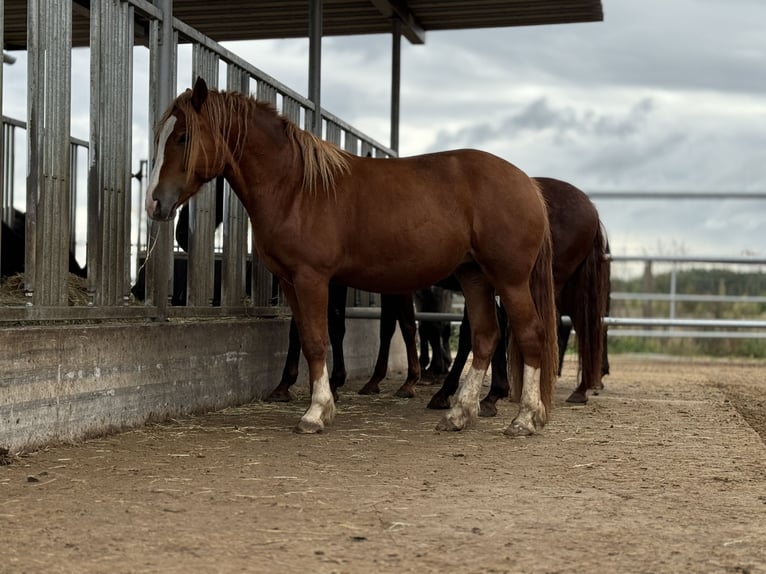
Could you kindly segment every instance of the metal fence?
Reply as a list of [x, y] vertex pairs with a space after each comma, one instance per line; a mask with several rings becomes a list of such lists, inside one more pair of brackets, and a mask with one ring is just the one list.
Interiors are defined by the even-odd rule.
[[[133, 90], [146, 86], [150, 122], [155, 123], [176, 92], [179, 44], [192, 46], [192, 77], [203, 76], [209, 85], [255, 94], [305, 129], [311, 127], [316, 110], [312, 102], [169, 14], [171, 3], [163, 0], [104, 0], [90, 3], [90, 110], [88, 142], [70, 139], [72, 23], [72, 1], [28, 0], [28, 51], [27, 122], [3, 118], [3, 185], [0, 200], [3, 221], [11, 220], [13, 204], [24, 203], [26, 213], [23, 302], [0, 305], [0, 322], [158, 318], [178, 316], [261, 315], [278, 313], [271, 275], [253, 259], [248, 219], [235, 195], [225, 186], [223, 230], [215, 247], [215, 197], [211, 190], [203, 190], [190, 202], [189, 254], [177, 255], [171, 224], [148, 222], [133, 211], [133, 183], [142, 187], [150, 160], [132, 175]], [[322, 136], [354, 154], [390, 157], [396, 153], [325, 110], [321, 110]], [[84, 303], [72, 303], [68, 294], [72, 287], [68, 271], [69, 252], [73, 250], [79, 234], [85, 235], [87, 274]], [[186, 306], [170, 307], [176, 259], [185, 260]], [[23, 203], [14, 198], [16, 168], [26, 155], [28, 172]], [[138, 304], [130, 294], [136, 269], [145, 264], [145, 300]], [[137, 80], [133, 59], [137, 49], [148, 50], [149, 74]], [[78, 183], [77, 158], [83, 153], [87, 153], [87, 177], [83, 186]], [[26, 130], [27, 149], [23, 155], [15, 147], [18, 130]], [[376, 296], [355, 292], [350, 300], [368, 305], [377, 301]], [[84, 226], [75, 219], [76, 205], [86, 204], [87, 222]], [[211, 306], [217, 281], [221, 291], [220, 306]]]
[[[766, 305], [766, 291], [758, 291], [733, 295], [724, 293], [679, 292], [679, 275], [684, 272], [725, 268], [729, 270], [749, 271], [761, 277], [766, 259], [751, 257], [633, 256], [612, 256], [613, 277], [615, 268], [621, 265], [639, 264], [644, 268], [642, 290], [636, 292], [612, 291], [611, 296], [613, 315], [606, 322], [613, 327], [609, 333], [614, 336], [709, 338], [741, 338], [766, 339], [766, 321], [756, 309]], [[736, 304], [742, 307], [755, 307], [754, 316], [725, 317], [720, 307], [732, 306]], [[664, 274], [668, 276], [667, 291], [652, 288], [658, 265], [665, 268]], [[694, 304], [694, 317], [684, 316], [680, 308], [683, 304]], [[636, 313], [635, 304], [641, 304], [641, 311]], [[625, 303], [624, 309], [620, 309], [620, 303]], [[747, 315], [745, 311], [736, 315]]]

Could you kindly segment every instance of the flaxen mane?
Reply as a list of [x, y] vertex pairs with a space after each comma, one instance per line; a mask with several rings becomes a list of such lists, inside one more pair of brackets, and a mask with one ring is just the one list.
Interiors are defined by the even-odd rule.
[[[301, 129], [289, 119], [277, 113], [273, 105], [256, 101], [253, 97], [234, 92], [210, 90], [201, 111], [206, 114], [213, 130], [221, 134], [223, 138], [215, 138], [216, 146], [214, 153], [217, 158], [221, 152], [223, 144], [229, 141], [232, 131], [238, 135], [230, 151], [235, 159], [239, 159], [242, 154], [249, 125], [258, 110], [275, 115], [282, 121], [287, 138], [295, 144], [297, 152], [303, 162], [303, 188], [307, 193], [314, 194], [321, 188], [328, 194], [335, 194], [336, 176], [349, 173], [349, 160], [350, 154], [337, 146]], [[187, 123], [187, 139], [188, 143], [185, 154], [185, 165], [196, 165], [201, 153], [208, 162], [207, 151], [200, 144], [199, 132], [200, 128], [199, 114], [193, 109], [191, 101], [191, 91], [187, 90], [163, 116], [158, 124], [157, 133], [175, 109], [183, 112]]]

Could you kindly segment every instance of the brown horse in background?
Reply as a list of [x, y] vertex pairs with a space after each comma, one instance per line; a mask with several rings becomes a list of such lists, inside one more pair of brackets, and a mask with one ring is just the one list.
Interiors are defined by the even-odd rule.
[[326, 365], [328, 285], [332, 281], [368, 291], [402, 293], [426, 286], [454, 272], [461, 283], [472, 327], [473, 365], [459, 387], [453, 406], [436, 427], [441, 430], [461, 430], [478, 415], [480, 389], [499, 337], [494, 300], [495, 292], [509, 311], [511, 381], [523, 382], [519, 413], [505, 432], [513, 437], [538, 432], [549, 418], [556, 372], [555, 310], [551, 261], [552, 252], [546, 207], [536, 183], [515, 166], [495, 156], [475, 150], [460, 150], [387, 160], [357, 157], [299, 128], [272, 107], [243, 94], [210, 90], [200, 77], [193, 87], [175, 99], [157, 125], [155, 162], [147, 190], [145, 205], [150, 218], [166, 222], [206, 181], [223, 174], [249, 214], [253, 230], [253, 240], [260, 260], [278, 278], [297, 322], [312, 389], [311, 404], [296, 426], [297, 432], [319, 433], [334, 418], [335, 408]]

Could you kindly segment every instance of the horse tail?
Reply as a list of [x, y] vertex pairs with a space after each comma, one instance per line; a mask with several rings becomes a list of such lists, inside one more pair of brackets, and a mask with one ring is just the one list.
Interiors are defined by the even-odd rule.
[[600, 224], [592, 248], [586, 258], [580, 265], [576, 272], [575, 304], [571, 318], [577, 338], [579, 361], [578, 368], [581, 382], [578, 389], [585, 393], [588, 389], [601, 389], [601, 381], [603, 358], [605, 351], [605, 324], [603, 318], [608, 314], [610, 285], [610, 266], [607, 241]]
[[[530, 288], [534, 303], [543, 328], [543, 346], [541, 350], [540, 398], [548, 414], [551, 410], [555, 383], [557, 376], [558, 360], [557, 317], [552, 269], [552, 260], [553, 252], [551, 235], [546, 214], [546, 222], [544, 239], [530, 277]], [[521, 392], [524, 363], [520, 348], [509, 333], [508, 353], [512, 400], [519, 401]]]

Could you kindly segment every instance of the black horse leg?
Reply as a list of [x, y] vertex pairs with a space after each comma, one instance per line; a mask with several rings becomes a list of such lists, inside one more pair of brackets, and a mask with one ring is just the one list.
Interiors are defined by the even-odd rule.
[[407, 378], [400, 388], [395, 392], [395, 396], [403, 398], [411, 398], [415, 396], [414, 388], [420, 378], [420, 367], [416, 345], [416, 336], [417, 330], [413, 297], [411, 295], [397, 295], [397, 318], [405, 345], [407, 357], [408, 367]]
[[291, 400], [289, 389], [296, 381], [298, 376], [301, 345], [297, 325], [294, 319], [290, 319], [289, 340], [287, 355], [281, 379], [278, 385], [265, 400], [271, 402], [287, 402]]
[[448, 409], [450, 406], [449, 401], [449, 397], [455, 393], [458, 387], [461, 374], [464, 368], [471, 350], [471, 332], [466, 310], [464, 310], [463, 318], [460, 326], [458, 347], [456, 355], [450, 369], [443, 382], [442, 386], [432, 397], [427, 406], [430, 409]]
[[379, 384], [385, 377], [387, 372], [391, 341], [396, 328], [397, 314], [396, 306], [399, 302], [391, 295], [383, 294], [381, 297], [381, 315], [379, 329], [379, 334], [380, 344], [374, 371], [370, 379], [357, 393], [364, 395], [378, 394], [380, 391]]
[[338, 401], [337, 389], [345, 385], [347, 375], [343, 350], [343, 342], [345, 335], [345, 314], [347, 290], [345, 286], [337, 285], [330, 283], [328, 298], [328, 327], [330, 343], [332, 348], [333, 366], [330, 378], [330, 387], [335, 401]]
[[497, 412], [496, 404], [498, 400], [509, 396], [510, 392], [510, 387], [508, 377], [508, 369], [506, 351], [508, 343], [507, 318], [504, 308], [500, 304], [498, 307], [498, 320], [501, 337], [492, 358], [492, 365], [491, 384], [490, 389], [486, 397], [480, 401], [480, 409], [479, 416], [484, 417], [491, 417], [496, 416]]

